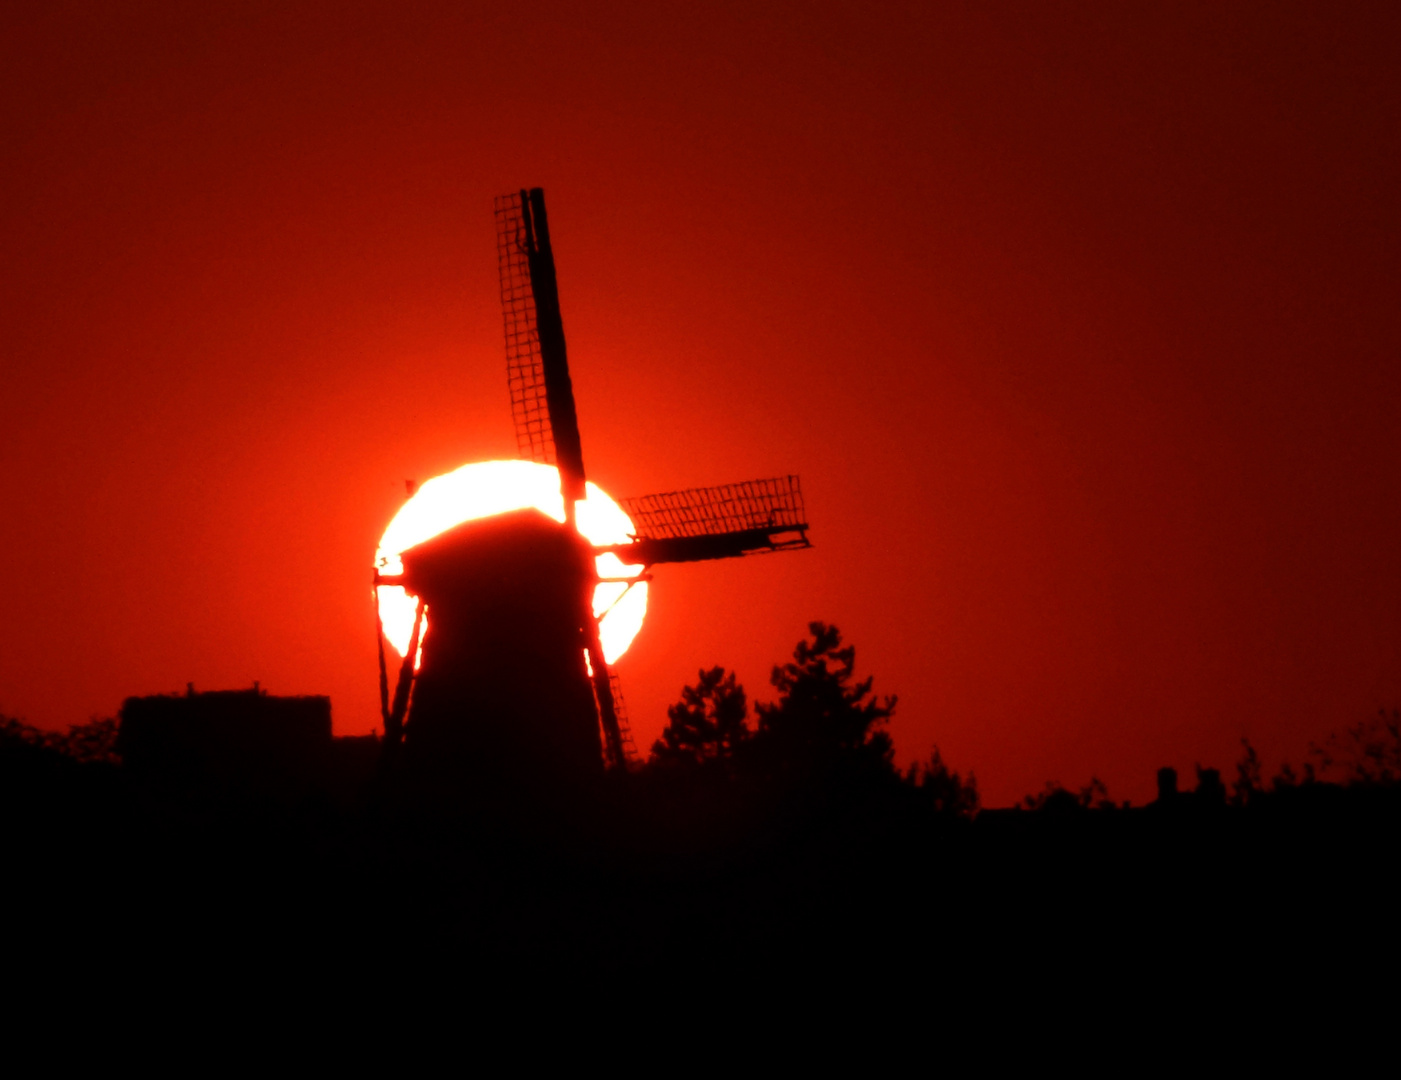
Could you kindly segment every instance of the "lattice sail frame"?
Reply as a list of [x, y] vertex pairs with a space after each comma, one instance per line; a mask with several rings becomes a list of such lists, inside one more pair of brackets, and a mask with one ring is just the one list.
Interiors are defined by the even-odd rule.
[[630, 723], [619, 679], [616, 672], [609, 670], [609, 683], [613, 698], [614, 713], [619, 732], [619, 749], [621, 753], [620, 761], [610, 745], [608, 734], [602, 720], [604, 705], [598, 698], [595, 688], [595, 704], [600, 716], [600, 736], [603, 753], [603, 762], [606, 769], [616, 768], [633, 769], [642, 763], [630, 729]]
[[807, 530], [805, 511], [798, 476], [781, 477], [623, 499], [618, 502], [633, 521], [637, 539], [674, 539], [762, 531], [774, 532]]
[[549, 417], [534, 298], [525, 246], [524, 208], [520, 192], [495, 198], [494, 206], [497, 225], [498, 257], [508, 376], [512, 413], [520, 457], [540, 464], [555, 465], [554, 439]]

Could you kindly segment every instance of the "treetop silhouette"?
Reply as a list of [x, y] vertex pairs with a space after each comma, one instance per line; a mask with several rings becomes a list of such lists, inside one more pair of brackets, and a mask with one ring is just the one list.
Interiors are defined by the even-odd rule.
[[652, 751], [653, 760], [662, 765], [704, 765], [708, 763], [724, 764], [732, 761], [738, 748], [749, 739], [752, 733], [748, 725], [749, 703], [743, 687], [737, 684], [736, 675], [717, 666], [699, 671], [696, 685], [683, 687], [681, 701], [667, 708], [668, 724], [661, 738], [654, 743]]
[[749, 702], [742, 686], [720, 666], [698, 672], [698, 683], [683, 688], [681, 701], [667, 709], [669, 724], [653, 748], [653, 761], [660, 765], [713, 763], [742, 772], [826, 772], [836, 768], [862, 767], [894, 779], [893, 743], [882, 727], [894, 712], [896, 697], [877, 698], [872, 692], [873, 678], [856, 679], [854, 646], [843, 645], [839, 629], [819, 621], [808, 624], [809, 636], [796, 645], [791, 662], [773, 667], [770, 681], [779, 694], [773, 703], [756, 703], [757, 727], [748, 725]]
[[920, 793], [927, 806], [940, 816], [958, 818], [973, 818], [980, 808], [981, 802], [975, 775], [970, 771], [966, 780], [945, 762], [939, 749], [935, 745], [927, 761], [911, 764], [903, 779]]
[[777, 702], [757, 705], [758, 727], [754, 744], [770, 759], [802, 760], [811, 764], [830, 764], [840, 760], [860, 760], [892, 770], [893, 744], [889, 733], [881, 729], [894, 712], [897, 700], [893, 695], [878, 700], [872, 692], [873, 678], [855, 679], [855, 646], [844, 645], [838, 628], [817, 620], [808, 625], [810, 637], [797, 643], [790, 663], [774, 666], [770, 681], [779, 693]]

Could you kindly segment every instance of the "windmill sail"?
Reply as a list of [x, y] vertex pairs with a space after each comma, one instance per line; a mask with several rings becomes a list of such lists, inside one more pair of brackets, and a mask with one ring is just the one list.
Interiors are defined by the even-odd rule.
[[697, 561], [808, 547], [806, 515], [799, 480], [795, 475], [619, 500], [634, 524], [636, 541], [629, 545], [615, 545], [609, 549], [625, 553], [627, 561], [647, 564]]
[[521, 457], [542, 464], [555, 465], [555, 447], [548, 409], [534, 295], [532, 290], [525, 231], [525, 202], [517, 192], [495, 200], [501, 294], [504, 322], [508, 382], [519, 453]]
[[554, 262], [542, 189], [536, 188], [497, 199], [498, 244], [507, 339], [508, 371], [519, 447], [534, 460], [552, 461], [559, 469], [567, 516], [571, 514], [571, 503], [585, 497], [585, 477], [577, 417], [568, 365]]

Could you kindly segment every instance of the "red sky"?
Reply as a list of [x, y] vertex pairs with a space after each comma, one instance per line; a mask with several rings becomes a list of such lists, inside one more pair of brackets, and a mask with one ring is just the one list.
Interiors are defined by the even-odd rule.
[[658, 570], [648, 623], [619, 669], [640, 746], [700, 665], [727, 664], [756, 696], [813, 617], [837, 623], [880, 690], [901, 695], [893, 731], [903, 762], [938, 746], [997, 803], [1097, 773], [1117, 797], [1148, 798], [1157, 765], [1231, 764], [1248, 735], [1271, 764], [1401, 698], [1401, 497], [1397, 7], [1338, 4], [710, 5], [372, 5], [7, 4], [0, 19], [4, 167], [0, 174], [1, 505], [6, 576], [0, 631], [0, 711], [54, 727], [115, 711], [126, 694], [261, 684], [278, 693], [330, 693], [338, 732], [364, 732], [377, 722], [370, 560], [408, 478], [424, 479], [470, 460], [514, 455], [497, 293], [491, 196], [526, 185], [546, 188], [589, 476], [618, 496], [794, 472], [804, 478], [814, 551]]

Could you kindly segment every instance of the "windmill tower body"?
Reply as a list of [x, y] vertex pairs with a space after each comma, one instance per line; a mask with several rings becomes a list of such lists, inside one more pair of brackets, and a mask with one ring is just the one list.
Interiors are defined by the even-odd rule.
[[378, 585], [401, 585], [431, 612], [432, 628], [423, 641], [421, 668], [414, 672], [418, 617], [391, 707], [381, 645], [381, 700], [388, 749], [403, 745], [405, 761], [482, 776], [526, 770], [550, 775], [584, 777], [628, 764], [630, 741], [619, 711], [590, 602], [599, 579], [595, 556], [612, 551], [629, 565], [700, 561], [809, 546], [801, 491], [794, 476], [660, 494], [620, 501], [637, 530], [628, 543], [591, 547], [577, 529], [575, 503], [585, 497], [584, 459], [566, 351], [555, 268], [542, 190], [531, 189], [497, 199], [496, 210], [509, 391], [521, 457], [558, 468], [565, 517], [561, 524], [533, 510], [466, 522], [402, 553], [402, 575], [375, 575]]
[[581, 649], [581, 628], [591, 616], [588, 606], [594, 585], [592, 553], [572, 530], [532, 509], [467, 522], [403, 553], [403, 582], [432, 612], [432, 630], [424, 637], [421, 665], [416, 676], [405, 739], [404, 756], [418, 768], [443, 768], [459, 772], [479, 766], [494, 773], [537, 773], [544, 779], [602, 771], [598, 716]]

